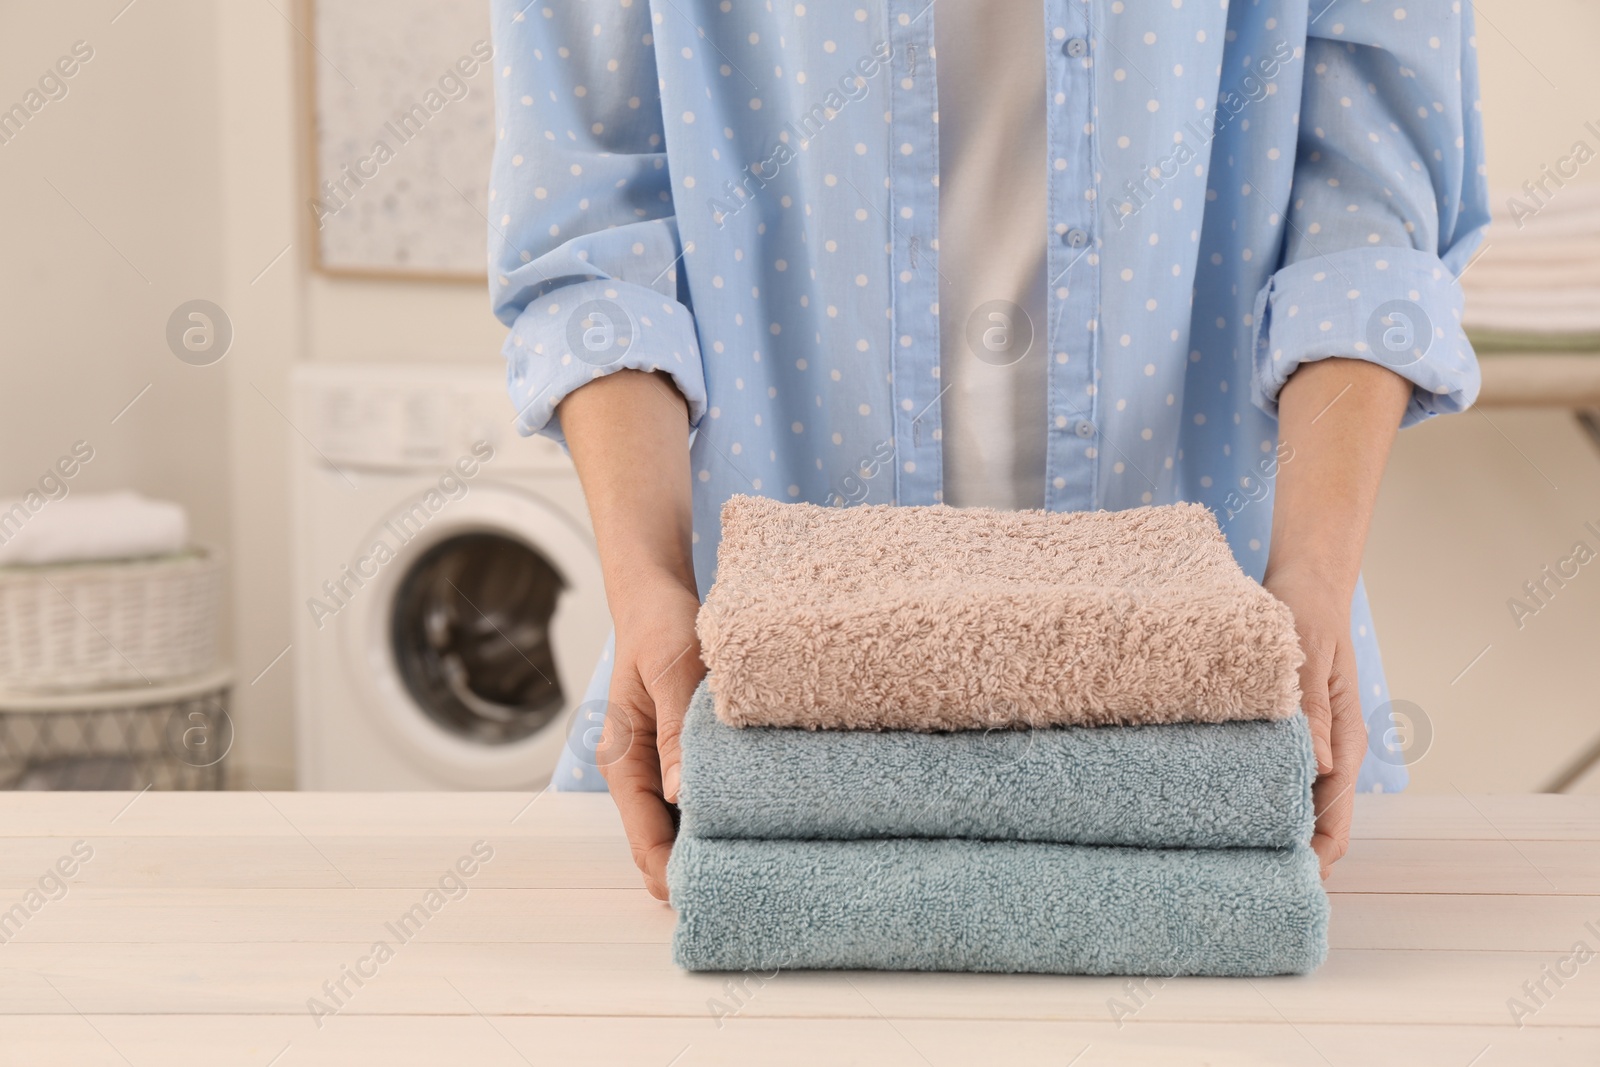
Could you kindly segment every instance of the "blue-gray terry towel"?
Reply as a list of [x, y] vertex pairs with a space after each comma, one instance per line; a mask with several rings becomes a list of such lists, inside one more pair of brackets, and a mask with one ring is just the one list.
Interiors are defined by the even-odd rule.
[[728, 726], [715, 716], [708, 687], [702, 682], [685, 717], [680, 802], [683, 832], [705, 838], [850, 839], [885, 837], [947, 837], [1172, 848], [1288, 847], [1309, 841], [1315, 819], [1311, 791], [1316, 768], [1305, 716], [1279, 720], [947, 732], [831, 730]]
[[668, 864], [668, 882], [678, 921], [673, 941], [674, 960], [687, 970], [867, 969], [1123, 975], [1261, 976], [1310, 972], [1325, 959], [1328, 904], [1311, 849], [1148, 849], [1005, 841], [907, 839], [842, 841], [718, 840], [681, 834]]

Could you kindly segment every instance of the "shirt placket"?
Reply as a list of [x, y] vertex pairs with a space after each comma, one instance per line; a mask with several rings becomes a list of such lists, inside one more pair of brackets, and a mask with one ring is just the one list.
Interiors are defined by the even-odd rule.
[[932, 55], [934, 6], [925, 0], [887, 0], [887, 35], [891, 47], [888, 126], [891, 329], [889, 364], [892, 382], [896, 502], [903, 505], [933, 504], [940, 499], [942, 483], [938, 321], [934, 311], [938, 301], [937, 236], [938, 189], [935, 184], [938, 162], [935, 73]]
[[1086, 195], [1096, 190], [1093, 56], [1095, 48], [1090, 0], [1046, 0], [1047, 84], [1049, 198], [1048, 275], [1048, 402], [1045, 507], [1053, 511], [1091, 510], [1096, 507], [1101, 428], [1097, 419], [1096, 379], [1099, 287], [1099, 237], [1096, 225], [1098, 199]]

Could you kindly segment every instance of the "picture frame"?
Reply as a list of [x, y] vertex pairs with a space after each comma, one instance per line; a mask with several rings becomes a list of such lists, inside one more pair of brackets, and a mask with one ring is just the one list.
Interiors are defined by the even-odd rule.
[[301, 0], [299, 18], [304, 176], [298, 198], [313, 271], [334, 277], [483, 284], [486, 279], [487, 179], [494, 147], [493, 59], [487, 4], [482, 0]]

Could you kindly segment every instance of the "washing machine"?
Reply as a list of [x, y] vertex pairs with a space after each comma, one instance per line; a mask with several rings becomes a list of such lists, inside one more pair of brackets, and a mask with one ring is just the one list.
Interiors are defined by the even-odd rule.
[[517, 436], [501, 368], [305, 364], [292, 377], [294, 541], [293, 554], [298, 781], [303, 790], [541, 789], [548, 781], [609, 630], [600, 567], [577, 474], [560, 448], [545, 438]]

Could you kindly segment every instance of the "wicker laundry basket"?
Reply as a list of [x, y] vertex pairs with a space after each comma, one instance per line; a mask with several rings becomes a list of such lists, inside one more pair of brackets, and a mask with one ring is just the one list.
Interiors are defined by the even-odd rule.
[[156, 683], [197, 675], [214, 667], [223, 573], [217, 553], [195, 548], [184, 553], [148, 559], [0, 568], [0, 690], [15, 692], [59, 692]]
[[226, 787], [226, 763], [235, 736], [228, 710], [232, 678], [227, 668], [216, 668], [201, 675], [169, 684], [139, 684], [124, 689], [45, 694], [0, 693], [0, 790], [218, 790]]

